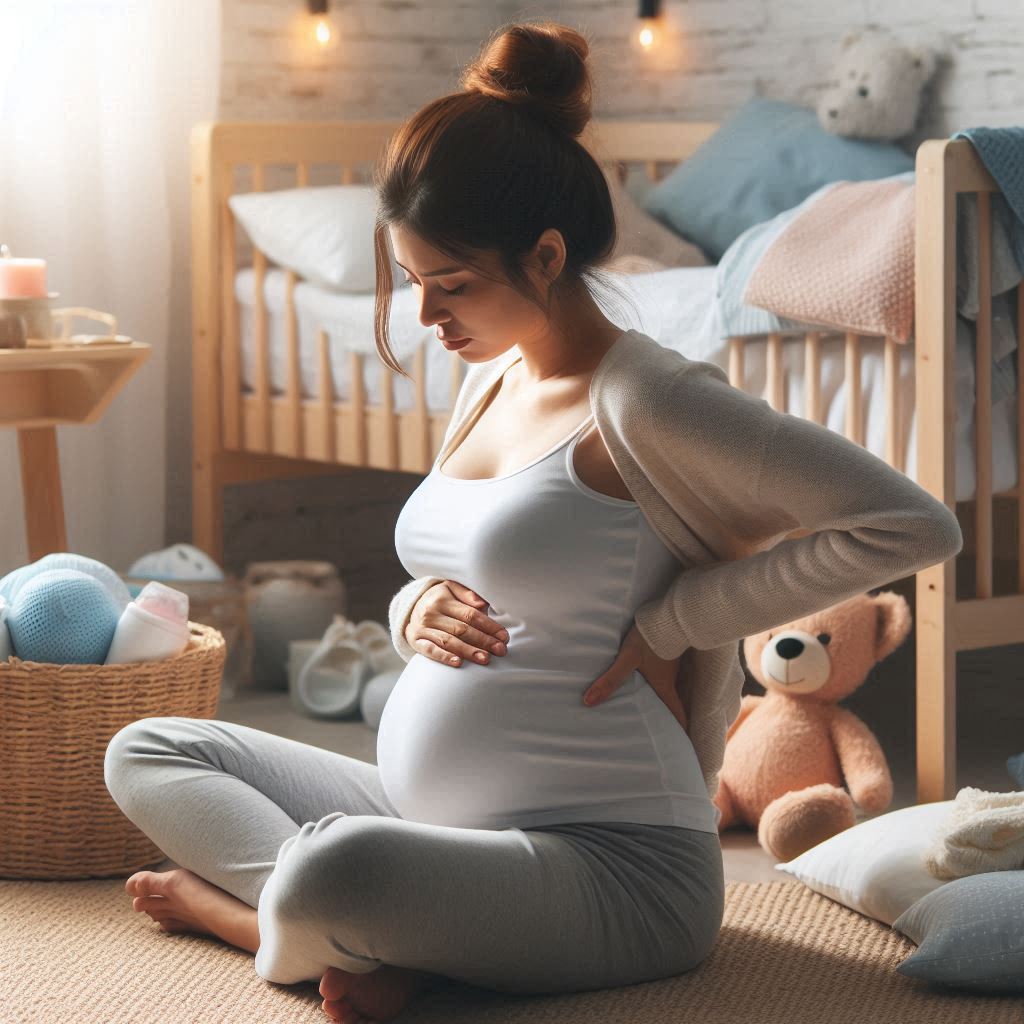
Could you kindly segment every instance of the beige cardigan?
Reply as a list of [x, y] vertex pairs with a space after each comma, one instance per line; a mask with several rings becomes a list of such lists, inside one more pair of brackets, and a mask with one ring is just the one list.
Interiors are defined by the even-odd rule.
[[[728, 727], [738, 715], [744, 678], [737, 643], [743, 638], [795, 620], [954, 556], [962, 548], [962, 534], [955, 513], [909, 478], [857, 444], [830, 429], [791, 414], [774, 411], [767, 402], [733, 387], [717, 364], [691, 360], [633, 329], [620, 337], [606, 353], [590, 381], [590, 402], [601, 435], [620, 475], [654, 530], [679, 560], [683, 569], [664, 595], [641, 606], [634, 617], [639, 630], [659, 658], [681, 657], [676, 687], [689, 713], [689, 733], [711, 798], [716, 794]], [[435, 465], [459, 444], [492, 386], [521, 353], [515, 346], [499, 358], [469, 366]], [[389, 618], [393, 644], [406, 662], [416, 653], [403, 636], [417, 598], [441, 578], [423, 577], [407, 583], [390, 601]], [[802, 528], [813, 532], [793, 539], [785, 536]]]

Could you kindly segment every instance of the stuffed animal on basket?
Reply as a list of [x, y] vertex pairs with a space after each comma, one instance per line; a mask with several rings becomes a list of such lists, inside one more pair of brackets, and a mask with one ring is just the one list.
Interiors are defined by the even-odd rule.
[[888, 763], [873, 733], [856, 715], [836, 703], [859, 688], [873, 667], [901, 645], [911, 630], [911, 614], [906, 600], [895, 592], [859, 595], [812, 615], [744, 639], [743, 649], [748, 669], [767, 691], [764, 695], [744, 695], [738, 715], [727, 731], [724, 760], [714, 801], [721, 813], [719, 832], [737, 824], [756, 828], [760, 845], [780, 861], [787, 861], [855, 824], [855, 805], [872, 814], [884, 811], [892, 802], [893, 786]]
[[937, 62], [935, 54], [927, 49], [905, 47], [885, 31], [866, 30], [846, 36], [841, 42], [832, 72], [832, 85], [818, 98], [817, 113], [820, 124], [829, 133], [844, 137], [893, 141], [911, 133], [917, 121], [923, 91], [936, 70]]

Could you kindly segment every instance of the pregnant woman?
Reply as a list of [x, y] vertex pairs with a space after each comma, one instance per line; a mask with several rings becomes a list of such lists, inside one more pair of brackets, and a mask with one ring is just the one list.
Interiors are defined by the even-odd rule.
[[170, 872], [138, 872], [125, 884], [134, 904], [169, 931], [204, 931], [254, 954], [257, 975], [280, 985], [319, 980], [325, 1013], [339, 1021], [389, 1021], [419, 990], [443, 977], [506, 992], [560, 993], [632, 984], [686, 972], [701, 964], [715, 944], [725, 905], [716, 793], [727, 728], [738, 714], [742, 684], [737, 641], [953, 556], [963, 543], [956, 518], [944, 504], [856, 444], [734, 389], [719, 366], [694, 361], [606, 318], [587, 284], [616, 242], [610, 195], [600, 167], [578, 140], [590, 115], [587, 42], [570, 28], [546, 24], [509, 26], [464, 74], [462, 91], [429, 103], [397, 131], [377, 169], [377, 344], [383, 361], [402, 373], [387, 343], [392, 251], [418, 296], [420, 318], [468, 367], [438, 459], [400, 512], [395, 548], [412, 578], [392, 599], [389, 616], [394, 643], [407, 664], [382, 713], [375, 765], [230, 723], [182, 718], [144, 718], [113, 736], [106, 757], [106, 783], [118, 805], [180, 868]]

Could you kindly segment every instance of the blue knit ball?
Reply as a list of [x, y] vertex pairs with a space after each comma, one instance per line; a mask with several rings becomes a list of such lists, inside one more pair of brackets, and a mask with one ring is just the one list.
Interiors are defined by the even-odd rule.
[[69, 552], [60, 552], [46, 555], [34, 562], [16, 569], [0, 580], [0, 597], [6, 598], [8, 603], [12, 604], [20, 589], [33, 577], [43, 572], [54, 570], [74, 570], [92, 576], [104, 585], [118, 603], [122, 612], [132, 598], [126, 585], [114, 570], [97, 560]]
[[104, 662], [121, 614], [118, 602], [101, 582], [91, 575], [71, 569], [56, 569], [37, 574], [17, 590], [7, 620], [15, 655], [22, 660], [51, 664], [100, 664]]

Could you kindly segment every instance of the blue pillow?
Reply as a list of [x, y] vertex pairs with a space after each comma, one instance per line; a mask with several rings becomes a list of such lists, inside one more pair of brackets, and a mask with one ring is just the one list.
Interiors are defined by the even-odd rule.
[[926, 981], [982, 993], [1024, 994], [1024, 870], [1004, 870], [974, 874], [953, 880], [917, 900], [895, 920], [892, 926], [919, 945], [917, 951], [897, 965], [898, 973]]
[[722, 124], [717, 132], [645, 195], [642, 208], [670, 228], [699, 246], [716, 263], [731, 243], [748, 228], [800, 203], [823, 185], [837, 181], [857, 181], [884, 178], [914, 169], [914, 159], [894, 144], [832, 136], [820, 126], [815, 111], [781, 101], [753, 98]]

